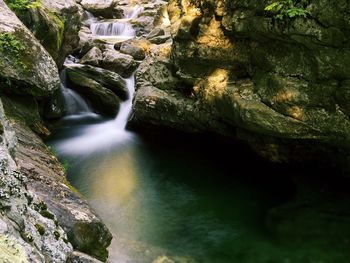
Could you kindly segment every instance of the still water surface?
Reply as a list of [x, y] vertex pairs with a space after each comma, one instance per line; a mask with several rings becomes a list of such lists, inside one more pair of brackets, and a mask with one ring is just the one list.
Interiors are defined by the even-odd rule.
[[[112, 141], [109, 128], [116, 120], [106, 121], [92, 114], [78, 119], [69, 118], [60, 123], [51, 142], [56, 149], [61, 159], [69, 162], [69, 180], [85, 197], [109, 227], [114, 236], [114, 240], [110, 249], [110, 262], [116, 263], [127, 262], [151, 262], [162, 255], [166, 255], [182, 262], [211, 262], [215, 263], [248, 262], [334, 262], [322, 260], [330, 256], [322, 253], [322, 247], [315, 246], [311, 239], [310, 244], [280, 244], [265, 227], [265, 215], [270, 208], [288, 200], [294, 191], [294, 185], [285, 175], [289, 173], [288, 169], [271, 165], [251, 155], [240, 145], [223, 143], [203, 137], [166, 135], [155, 138], [142, 138], [135, 134], [125, 131], [116, 132]], [[101, 144], [96, 146], [96, 135], [101, 139]], [[343, 256], [337, 252], [339, 259], [343, 261]], [[85, 135], [91, 132], [91, 137]]]

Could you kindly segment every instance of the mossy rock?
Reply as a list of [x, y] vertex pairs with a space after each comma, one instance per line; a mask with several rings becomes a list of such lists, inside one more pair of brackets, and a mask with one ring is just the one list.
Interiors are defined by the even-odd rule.
[[80, 221], [75, 224], [73, 231], [68, 233], [68, 239], [72, 244], [74, 248], [78, 250], [93, 256], [98, 259], [102, 261], [106, 261], [108, 257], [108, 252], [106, 248], [111, 242], [112, 238], [111, 234], [102, 238], [100, 237], [101, 233], [105, 232], [105, 226], [99, 222], [86, 222]]
[[59, 0], [53, 1], [41, 0], [39, 5], [30, 5], [28, 9], [24, 12], [17, 12], [17, 14], [20, 19], [32, 32], [54, 59], [60, 68], [63, 64], [65, 57], [73, 51], [78, 46], [79, 40], [78, 34], [81, 21], [81, 16], [78, 5], [73, 1], [67, 1]]
[[29, 95], [42, 98], [50, 96], [53, 91], [59, 88], [59, 82], [58, 71], [54, 61], [38, 41], [23, 24], [10, 9], [6, 6], [4, 2], [0, 2], [0, 24], [8, 25], [5, 27], [0, 27], [0, 55], [2, 59], [0, 62], [0, 92], [8, 94]]

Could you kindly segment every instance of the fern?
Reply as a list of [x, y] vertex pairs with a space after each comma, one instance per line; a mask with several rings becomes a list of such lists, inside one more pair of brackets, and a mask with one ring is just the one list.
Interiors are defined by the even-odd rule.
[[275, 14], [275, 19], [279, 20], [283, 20], [287, 18], [303, 17], [306, 18], [310, 13], [302, 6], [295, 1], [297, 0], [278, 0], [278, 1], [268, 5], [265, 7], [265, 11], [271, 12], [271, 13]]

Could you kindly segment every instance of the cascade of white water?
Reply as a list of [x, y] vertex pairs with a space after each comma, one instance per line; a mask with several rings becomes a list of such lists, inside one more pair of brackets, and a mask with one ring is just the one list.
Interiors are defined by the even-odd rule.
[[[80, 127], [78, 132], [79, 136], [74, 136], [59, 142], [55, 146], [58, 153], [77, 156], [89, 154], [98, 151], [105, 151], [117, 145], [120, 146], [126, 144], [135, 139], [134, 135], [125, 129], [132, 107], [132, 103], [135, 87], [134, 73], [130, 78], [125, 79], [129, 95], [129, 99], [121, 103], [119, 112], [115, 119], [96, 124], [85, 125]], [[135, 32], [130, 23], [128, 18], [136, 17], [143, 9], [139, 7], [135, 7], [126, 13], [124, 19], [119, 19], [118, 22], [98, 22], [90, 14], [88, 19], [92, 22], [90, 26], [92, 31], [97, 38], [100, 35], [115, 37], [135, 37]], [[74, 91], [66, 87], [65, 73], [63, 70], [62, 75], [62, 89], [66, 102], [68, 114], [81, 116], [81, 118], [85, 118], [87, 113], [92, 113], [85, 101]], [[70, 59], [65, 62], [70, 64]]]
[[137, 18], [140, 13], [143, 12], [144, 8], [142, 6], [136, 5], [135, 6], [130, 8], [130, 9], [126, 11], [126, 13], [125, 17], [128, 19], [133, 19]]
[[129, 94], [129, 99], [123, 103], [122, 103], [118, 114], [115, 120], [115, 122], [116, 128], [124, 130], [126, 126], [130, 113], [132, 109], [132, 101], [135, 90], [135, 84], [134, 73], [130, 78], [126, 79], [125, 79], [127, 86], [127, 87]]
[[64, 100], [66, 111], [68, 115], [75, 115], [79, 114], [92, 112], [91, 110], [83, 98], [76, 92], [71, 89], [67, 88], [67, 86], [66, 71], [64, 70], [60, 73], [61, 87], [61, 88]]
[[84, 24], [89, 25], [90, 25], [98, 20], [97, 19], [97, 18], [93, 16], [93, 14], [87, 11], [84, 11], [83, 18], [84, 16]]
[[96, 19], [91, 18], [91, 14], [88, 12], [88, 21], [90, 21], [90, 29], [93, 35], [100, 36], [114, 36], [131, 37], [135, 37], [135, 32], [129, 20], [137, 18], [139, 14], [143, 11], [143, 7], [137, 5], [133, 7], [125, 10], [125, 15], [123, 19], [118, 19], [110, 21], [99, 21], [95, 18]]
[[131, 37], [135, 36], [135, 32], [132, 27], [129, 23], [117, 22], [95, 22], [91, 24], [90, 28], [93, 35], [104, 36], [131, 36]]

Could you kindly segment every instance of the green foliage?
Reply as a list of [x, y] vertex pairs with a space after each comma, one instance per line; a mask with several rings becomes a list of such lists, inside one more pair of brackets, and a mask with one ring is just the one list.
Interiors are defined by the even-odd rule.
[[69, 162], [66, 160], [65, 159], [62, 163], [62, 165], [66, 173], [68, 172], [69, 168]]
[[9, 32], [4, 32], [6, 33], [0, 33], [0, 52], [1, 52], [8, 55], [12, 57], [14, 62], [16, 65], [21, 67], [26, 70], [26, 65], [24, 65], [20, 58], [23, 53], [25, 49], [25, 47], [17, 38], [14, 34]]
[[5, 2], [8, 6], [9, 8], [15, 12], [19, 12], [27, 10], [30, 8], [35, 8], [39, 6], [40, 4], [40, 0], [30, 1], [32, 0], [5, 0]]
[[273, 3], [265, 7], [265, 11], [271, 12], [275, 14], [275, 18], [279, 20], [283, 20], [289, 18], [302, 17], [306, 18], [310, 13], [303, 7], [299, 1], [295, 0], [278, 0], [277, 2], [273, 2]]
[[20, 55], [25, 49], [24, 45], [18, 40], [14, 34], [7, 32], [3, 33], [0, 33], [0, 51], [7, 53], [11, 53], [11, 55], [17, 57], [17, 59]]

